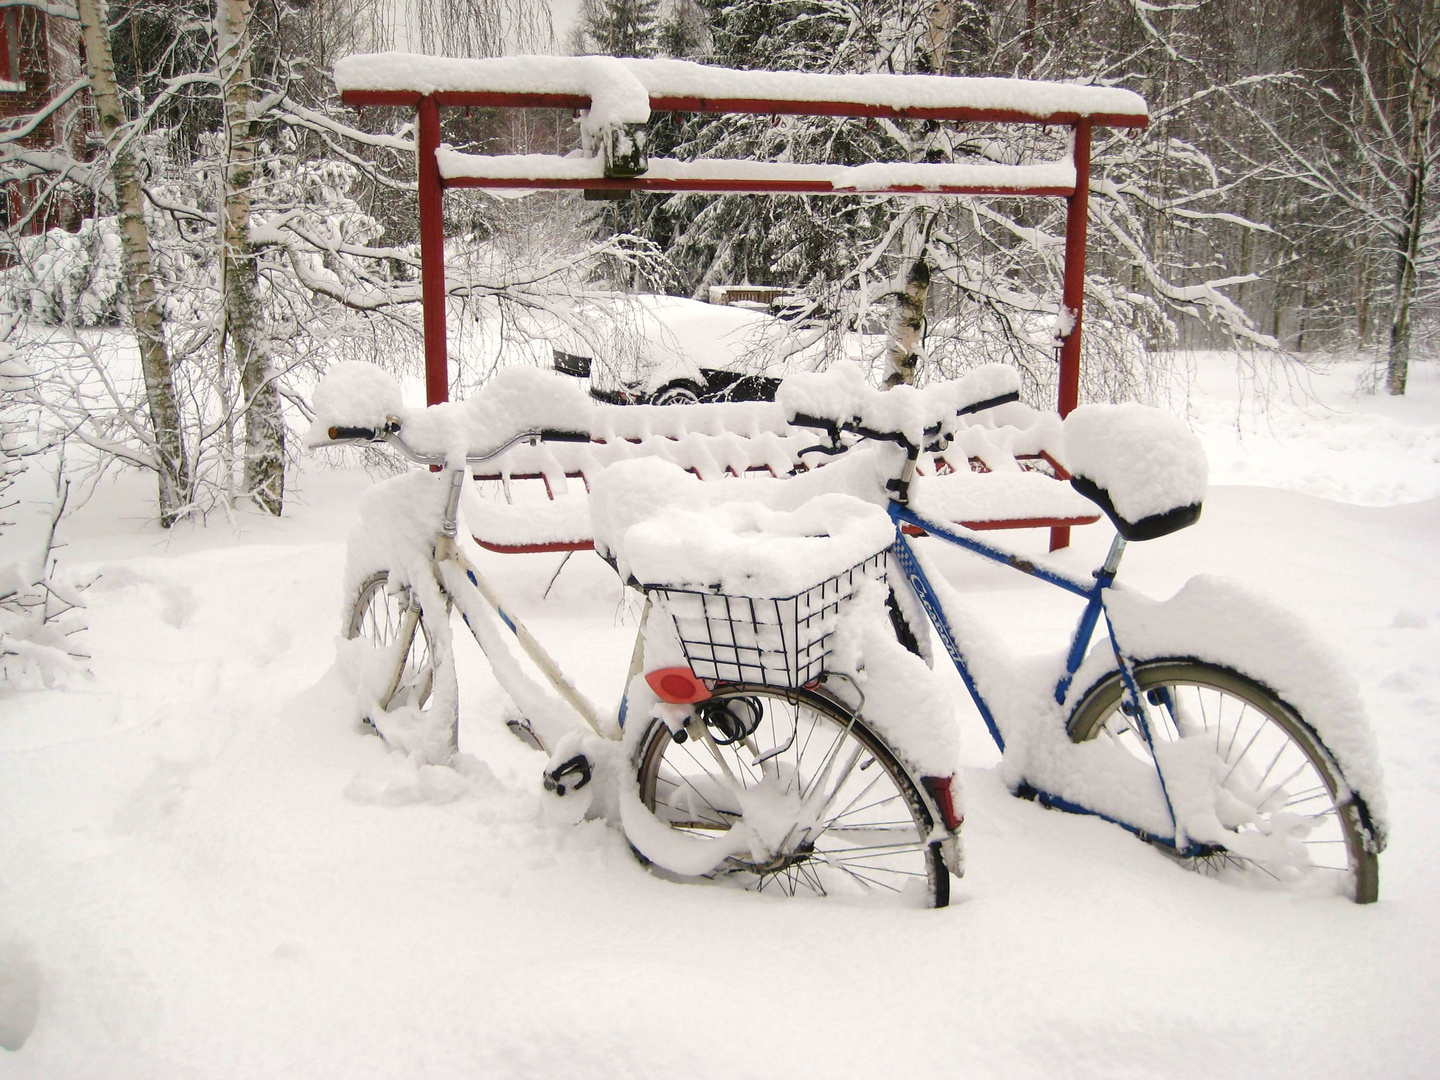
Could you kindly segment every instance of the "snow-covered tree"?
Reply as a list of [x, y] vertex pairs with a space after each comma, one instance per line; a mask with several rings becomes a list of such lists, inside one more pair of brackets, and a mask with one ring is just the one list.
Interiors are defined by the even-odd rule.
[[[1265, 176], [1296, 189], [1308, 210], [1331, 234], [1344, 233], [1352, 262], [1377, 274], [1387, 287], [1389, 317], [1384, 339], [1384, 384], [1391, 394], [1405, 393], [1418, 309], [1432, 311], [1440, 290], [1436, 272], [1440, 243], [1440, 89], [1440, 7], [1431, 0], [1346, 0], [1339, 12], [1343, 39], [1334, 71], [1306, 86], [1306, 105], [1318, 122], [1296, 132], [1275, 118], [1262, 118], [1279, 152], [1267, 157]], [[1357, 307], [1367, 304], [1370, 282], [1362, 272]]]
[[115, 78], [107, 8], [102, 0], [77, 0], [86, 54], [90, 92], [105, 145], [122, 250], [122, 273], [132, 326], [137, 339], [149, 413], [153, 449], [149, 459], [159, 481], [160, 524], [171, 526], [186, 506], [191, 470], [183, 442], [171, 360], [155, 286], [150, 239], [144, 216], [144, 205], [139, 168], [130, 143], [134, 133], [125, 116]]
[[[99, 214], [72, 232], [6, 236], [12, 265], [0, 272], [0, 301], [26, 313], [25, 336], [41, 376], [26, 393], [51, 421], [109, 461], [154, 470], [167, 457], [135, 395], [144, 389], [125, 369], [124, 350], [77, 330], [131, 319], [135, 310], [124, 287], [124, 227], [142, 225], [150, 240], [152, 309], [165, 325], [158, 339], [169, 356], [186, 475], [164, 517], [228, 508], [247, 497], [278, 513], [283, 490], [284, 424], [304, 420], [306, 391], [322, 367], [335, 359], [364, 357], [418, 369], [421, 336], [413, 136], [408, 115], [395, 111], [370, 112], [364, 125], [338, 102], [315, 58], [374, 44], [385, 27], [365, 23], [378, 10], [355, 4], [287, 4], [272, 0], [141, 3], [110, 27], [118, 108], [114, 141], [132, 160], [142, 206], [139, 216], [117, 217], [109, 186], [100, 189]], [[551, 197], [542, 211], [477, 193], [456, 193], [448, 201], [450, 317], [461, 389], [484, 376], [512, 341], [576, 322], [596, 267], [607, 261], [647, 278], [656, 255], [646, 243], [624, 239], [585, 240], [577, 198]], [[0, 170], [45, 170], [55, 186], [93, 192], [104, 174], [61, 147], [39, 157], [30, 149], [8, 154], [0, 143]], [[483, 39], [485, 12], [514, 15], [531, 9], [518, 2], [437, 5], [472, 44]], [[454, 141], [513, 139], [490, 118], [455, 115], [446, 135]]]
[[[1022, 366], [1039, 398], [1054, 382], [1054, 325], [1059, 303], [1064, 206], [1040, 200], [840, 196], [687, 196], [640, 201], [625, 224], [668, 251], [684, 291], [699, 295], [722, 281], [786, 285], [809, 291], [816, 311], [829, 312], [833, 347], [841, 348], [843, 330], [871, 323], [870, 307], [904, 298], [922, 260], [931, 277], [929, 333], [921, 350], [920, 376], [942, 376], [981, 360], [1005, 358]], [[1148, 346], [1173, 340], [1177, 321], [1190, 317], [1221, 327], [1234, 338], [1270, 345], [1231, 294], [1246, 276], [1231, 273], [1218, 248], [1228, 233], [1258, 228], [1228, 205], [1236, 187], [1248, 176], [1227, 176], [1206, 151], [1180, 135], [1176, 118], [1215, 89], [1210, 80], [1192, 79], [1155, 95], [1155, 126], [1145, 135], [1098, 132], [1093, 157], [1089, 299], [1096, 308], [1087, 337], [1091, 396], [1134, 393]], [[1013, 21], [1012, 5], [969, 0], [901, 3], [896, 0], [703, 0], [710, 46], [706, 59], [726, 66], [780, 70], [1014, 75], [1134, 83], [1136, 67], [1163, 70], [1171, 41], [1147, 25], [1145, 10], [1117, 0], [1083, 5], [1090, 46], [1078, 46], [1058, 3], [1033, 6], [1028, 13], [1054, 17], [1025, 27]], [[944, 161], [1019, 162], [1068, 154], [1063, 134], [971, 125], [794, 117], [687, 116], [655, 152], [685, 157], [734, 157], [797, 162]]]
[[85, 658], [76, 643], [76, 635], [85, 628], [84, 601], [78, 588], [61, 580], [54, 553], [57, 524], [66, 511], [69, 483], [63, 471], [63, 445], [49, 445], [35, 437], [33, 417], [23, 405], [36, 373], [5, 339], [14, 328], [14, 313], [0, 319], [0, 542], [0, 676], [6, 685], [19, 686], [34, 681], [50, 686], [60, 677], [82, 669]]
[[571, 52], [578, 55], [593, 54], [626, 57], [649, 57], [655, 55], [660, 45], [662, 22], [659, 0], [582, 0], [571, 44]]

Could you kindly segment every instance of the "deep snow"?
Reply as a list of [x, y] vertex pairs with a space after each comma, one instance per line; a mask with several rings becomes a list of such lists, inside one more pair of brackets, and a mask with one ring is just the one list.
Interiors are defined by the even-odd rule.
[[[1273, 594], [1308, 618], [1354, 667], [1381, 744], [1394, 833], [1381, 863], [1381, 902], [1369, 908], [1236, 886], [1186, 873], [1116, 828], [1010, 798], [995, 772], [996, 755], [968, 703], [957, 709], [965, 761], [967, 874], [946, 911], [890, 911], [664, 883], [638, 867], [620, 836], [597, 823], [570, 824], [541, 797], [538, 756], [507, 734], [483, 658], [466, 642], [460, 664], [463, 767], [416, 769], [350, 722], [332, 668], [346, 534], [368, 475], [306, 465], [282, 521], [254, 518], [163, 534], [148, 522], [151, 487], [138, 477], [109, 482], [67, 523], [64, 563], [100, 575], [88, 593], [93, 676], [62, 690], [0, 689], [0, 1043], [34, 1025], [20, 1051], [0, 1050], [0, 1077], [437, 1076], [1156, 1076], [1426, 1076], [1440, 1057], [1440, 912], [1440, 568], [1440, 376], [1417, 365], [1406, 400], [1351, 396], [1358, 368], [1337, 364], [1293, 396], [1269, 374], [1238, 380], [1232, 361], [1201, 355], [1185, 409], [1210, 454], [1211, 489], [1198, 526], [1130, 549], [1121, 580], [1163, 598], [1196, 572], [1225, 572]], [[485, 567], [592, 699], [617, 700], [634, 624], [613, 574], [593, 555], [575, 555], [540, 599], [562, 556], [494, 556]], [[1076, 614], [1072, 601], [947, 549], [935, 560], [1017, 650], [1057, 648]], [[1110, 537], [1104, 523], [1079, 529], [1066, 563], [1078, 573], [1098, 562]]]

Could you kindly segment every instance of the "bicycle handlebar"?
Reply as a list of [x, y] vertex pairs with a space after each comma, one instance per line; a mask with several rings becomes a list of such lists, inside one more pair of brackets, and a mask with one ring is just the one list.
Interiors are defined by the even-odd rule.
[[848, 432], [869, 440], [893, 442], [907, 451], [907, 455], [913, 456], [921, 449], [931, 452], [944, 450], [950, 439], [944, 435], [941, 424], [935, 424], [924, 431], [927, 440], [923, 447], [916, 447], [907, 436], [901, 432], [877, 429], [864, 424], [861, 418], [857, 417], [842, 421], [827, 417], [819, 417], [797, 412], [789, 421], [794, 426], [823, 430], [833, 445], [838, 445], [841, 432]]
[[[383, 443], [396, 449], [401, 455], [414, 464], [429, 466], [444, 466], [447, 461], [447, 455], [418, 451], [403, 439], [400, 419], [390, 416], [380, 428], [335, 425], [328, 428], [326, 434], [330, 442], [360, 442]], [[497, 448], [481, 454], [466, 454], [465, 464], [478, 464], [495, 458], [519, 443], [530, 441], [543, 442], [590, 442], [591, 434], [587, 431], [540, 429], [518, 433]]]

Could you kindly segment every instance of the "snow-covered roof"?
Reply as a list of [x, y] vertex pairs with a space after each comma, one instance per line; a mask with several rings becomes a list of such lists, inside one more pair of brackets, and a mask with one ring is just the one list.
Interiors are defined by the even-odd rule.
[[1146, 103], [1139, 95], [1118, 88], [1014, 79], [882, 74], [828, 74], [736, 70], [677, 60], [598, 57], [521, 56], [479, 59], [458, 59], [394, 52], [351, 55], [336, 62], [336, 86], [355, 104], [401, 103], [374, 100], [375, 94], [447, 95], [453, 104], [504, 104], [473, 99], [485, 95], [531, 95], [537, 100], [508, 103], [587, 107], [611, 123], [645, 123], [651, 110], [814, 113], [841, 116], [902, 115], [962, 119], [983, 117], [1020, 121], [1066, 123], [1085, 116], [1114, 126], [1143, 126], [1147, 117]]

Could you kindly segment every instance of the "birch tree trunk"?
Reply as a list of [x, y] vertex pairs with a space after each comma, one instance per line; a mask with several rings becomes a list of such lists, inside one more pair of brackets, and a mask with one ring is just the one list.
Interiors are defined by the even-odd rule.
[[1436, 36], [1415, 58], [1408, 104], [1410, 136], [1406, 165], [1407, 176], [1402, 229], [1397, 246], [1394, 297], [1386, 371], [1386, 389], [1392, 395], [1404, 395], [1407, 383], [1411, 333], [1411, 316], [1424, 221], [1426, 188], [1428, 184], [1434, 107], [1435, 83], [1440, 77], [1440, 36]]
[[216, 14], [219, 72], [223, 89], [227, 142], [223, 218], [223, 265], [225, 333], [238, 371], [245, 408], [244, 490], [262, 510], [279, 517], [283, 506], [285, 451], [281, 402], [270, 363], [270, 351], [258, 299], [258, 263], [249, 238], [250, 190], [254, 177], [257, 136], [252, 110], [250, 0], [218, 0]]
[[903, 290], [899, 295], [892, 313], [888, 332], [887, 359], [889, 370], [885, 382], [887, 388], [902, 384], [914, 384], [917, 362], [917, 349], [925, 317], [925, 305], [931, 275], [923, 251], [910, 265]]
[[104, 0], [77, 0], [92, 97], [109, 156], [109, 168], [114, 189], [122, 251], [122, 276], [133, 328], [136, 335], [154, 442], [161, 527], [171, 527], [190, 499], [190, 471], [183, 444], [172, 369], [153, 278], [151, 245], [144, 217], [144, 199], [136, 160], [124, 143], [125, 117], [117, 92]]

